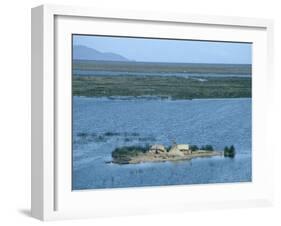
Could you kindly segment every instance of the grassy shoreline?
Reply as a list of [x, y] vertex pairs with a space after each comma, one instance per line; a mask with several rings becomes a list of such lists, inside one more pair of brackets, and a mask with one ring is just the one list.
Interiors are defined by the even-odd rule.
[[98, 71], [124, 72], [129, 72], [136, 73], [140, 72], [149, 73], [156, 73], [160, 72], [169, 73], [183, 73], [209, 74], [207, 73], [216, 74], [221, 74], [244, 75], [252, 75], [252, 64], [219, 64], [197, 63], [177, 63], [145, 62], [125, 61], [121, 62], [115, 61], [105, 61], [83, 60], [73, 60], [73, 69], [82, 71], [86, 70], [93, 71], [96, 75]]
[[132, 96], [130, 97], [150, 96], [169, 97], [173, 99], [185, 99], [220, 98], [251, 98], [251, 77], [193, 77], [188, 78], [173, 76], [119, 76], [73, 76], [72, 81], [73, 96], [100, 97], [109, 97], [116, 96], [125, 97]]

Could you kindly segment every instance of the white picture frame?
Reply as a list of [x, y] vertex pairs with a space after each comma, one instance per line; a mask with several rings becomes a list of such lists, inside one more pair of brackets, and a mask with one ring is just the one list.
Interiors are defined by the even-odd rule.
[[[267, 99], [271, 93], [273, 78], [272, 67], [273, 59], [273, 24], [271, 20], [248, 18], [173, 14], [92, 9], [80, 7], [49, 5], [44, 5], [32, 9], [32, 187], [31, 213], [33, 217], [43, 220], [49, 220], [137, 214], [181, 211], [198, 209], [240, 207], [249, 207], [271, 205], [273, 201], [273, 181], [271, 176], [273, 159], [273, 151], [269, 149], [266, 140]], [[69, 42], [71, 33], [93, 33], [92, 25], [96, 26], [95, 33], [154, 37], [166, 37], [175, 38], [180, 36], [179, 28], [189, 27], [189, 32], [183, 34], [183, 38], [203, 40], [246, 41], [254, 43], [253, 52], [253, 148], [256, 154], [253, 155], [253, 179], [252, 183], [234, 184], [185, 185], [147, 188], [133, 188], [75, 192], [71, 191], [71, 159], [69, 134], [71, 129], [69, 122], [70, 114], [69, 84], [71, 73], [71, 61], [69, 57], [71, 53], [71, 45], [65, 44]], [[176, 195], [170, 197], [171, 192]], [[158, 26], [157, 35], [155, 30]]]

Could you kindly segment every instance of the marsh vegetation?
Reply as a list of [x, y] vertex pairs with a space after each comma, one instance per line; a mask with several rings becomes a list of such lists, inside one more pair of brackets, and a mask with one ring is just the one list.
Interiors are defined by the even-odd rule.
[[73, 95], [76, 96], [101, 97], [111, 97], [118, 96], [123, 97], [157, 96], [163, 98], [181, 99], [214, 98], [234, 98], [251, 97], [251, 78], [245, 77], [204, 77], [204, 81], [200, 80], [197, 78], [192, 78], [160, 76], [147, 76], [143, 77], [135, 76], [73, 76]]
[[224, 149], [224, 156], [227, 157], [234, 158], [236, 153], [235, 147], [232, 145], [230, 147], [226, 146]]
[[165, 73], [167, 74], [171, 73], [176, 74], [180, 73], [197, 74], [211, 74], [222, 75], [229, 74], [237, 76], [244, 75], [251, 75], [252, 69], [250, 64], [222, 64], [190, 63], [171, 63], [149, 62], [132, 62], [105, 61], [83, 60], [73, 60], [73, 71], [75, 75], [84, 75], [86, 71], [92, 74], [96, 75], [101, 72], [108, 71], [112, 72], [116, 72], [122, 75], [126, 74], [131, 72], [135, 74], [139, 73], [154, 74], [161, 73], [161, 74]]

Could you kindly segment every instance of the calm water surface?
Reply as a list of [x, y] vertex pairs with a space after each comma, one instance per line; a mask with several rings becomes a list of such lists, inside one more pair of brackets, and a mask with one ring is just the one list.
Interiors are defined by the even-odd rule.
[[214, 73], [200, 73], [180, 72], [170, 72], [172, 73], [166, 72], [152, 72], [154, 73], [148, 72], [133, 72], [113, 71], [99, 71], [74, 69], [73, 74], [77, 76], [142, 76], [140, 77], [147, 76], [167, 76], [167, 77], [171, 76], [175, 76], [187, 78], [194, 77], [203, 77], [201, 78], [208, 77], [251, 77], [251, 75], [249, 74], [238, 74], [240, 75], [226, 73], [222, 74]]
[[[216, 99], [182, 100], [140, 99], [129, 98], [121, 100], [117, 99], [99, 98], [73, 97], [73, 189], [85, 189], [167, 185], [213, 183], [230, 182], [242, 182], [251, 181], [252, 170], [251, 159], [251, 99]], [[154, 163], [146, 163], [131, 165], [119, 165], [105, 163], [111, 160], [111, 153], [115, 147], [134, 144], [141, 145], [159, 143], [169, 146], [173, 140], [182, 143], [202, 145], [211, 144], [217, 150], [223, 150], [224, 146], [234, 144], [237, 153], [234, 159], [219, 157], [193, 159], [189, 161]]]

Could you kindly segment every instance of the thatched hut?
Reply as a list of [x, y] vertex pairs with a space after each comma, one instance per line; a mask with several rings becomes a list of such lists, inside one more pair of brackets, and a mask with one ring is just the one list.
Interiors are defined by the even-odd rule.
[[166, 147], [165, 149], [164, 145], [160, 144], [155, 144], [151, 146], [149, 150], [150, 153], [157, 153], [155, 154], [167, 152]]
[[175, 146], [174, 144], [170, 150], [169, 149], [169, 154], [173, 155], [184, 156], [186, 154], [191, 154], [191, 151], [188, 144], [175, 144]]

